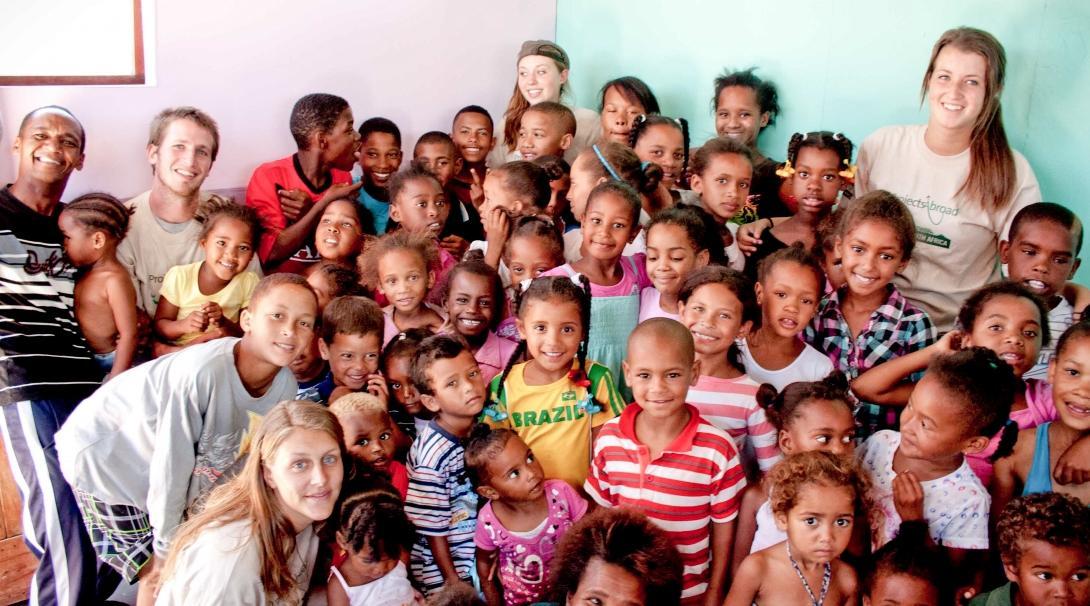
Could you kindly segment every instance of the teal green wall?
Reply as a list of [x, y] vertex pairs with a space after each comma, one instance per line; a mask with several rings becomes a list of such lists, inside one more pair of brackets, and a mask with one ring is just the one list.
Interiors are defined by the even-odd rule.
[[[773, 158], [782, 159], [792, 132], [823, 129], [843, 132], [857, 144], [874, 129], [889, 124], [926, 122], [927, 113], [919, 104], [919, 88], [933, 42], [947, 29], [965, 24], [991, 31], [1005, 46], [1008, 59], [1007, 86], [1003, 96], [1003, 114], [1011, 145], [1025, 155], [1037, 174], [1045, 200], [1064, 203], [1090, 223], [1090, 4], [1084, 0], [796, 0], [557, 0], [557, 41], [569, 52], [572, 61], [571, 80], [577, 104], [597, 109], [597, 90], [605, 81], [623, 75], [637, 75], [653, 88], [666, 114], [689, 118], [695, 145], [715, 134], [711, 111], [712, 79], [725, 68], [760, 67], [759, 74], [778, 83], [783, 111], [781, 118], [761, 135], [760, 147]], [[1080, 282], [1090, 283], [1090, 260], [1079, 273]]]

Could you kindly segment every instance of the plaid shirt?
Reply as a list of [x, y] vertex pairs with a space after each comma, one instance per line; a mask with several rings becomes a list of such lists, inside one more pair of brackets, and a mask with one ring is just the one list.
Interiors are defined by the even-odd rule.
[[[873, 312], [866, 326], [853, 340], [846, 320], [841, 312], [839, 301], [844, 289], [832, 293], [823, 299], [812, 322], [804, 331], [804, 340], [827, 355], [837, 369], [843, 372], [851, 379], [881, 363], [926, 347], [936, 341], [938, 334], [927, 313], [911, 304], [892, 283], [887, 286], [888, 294], [887, 300]], [[862, 401], [859, 411], [863, 435], [869, 435], [878, 429], [896, 425], [898, 409], [877, 406]]]

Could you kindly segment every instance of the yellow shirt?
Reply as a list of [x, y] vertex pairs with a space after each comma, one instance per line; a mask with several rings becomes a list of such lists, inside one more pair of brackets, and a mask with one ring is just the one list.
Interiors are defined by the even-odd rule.
[[591, 428], [600, 426], [621, 413], [625, 405], [608, 368], [588, 360], [588, 375], [593, 379], [591, 387], [598, 406], [603, 409], [589, 418], [580, 403], [588, 393], [588, 388], [578, 386], [568, 377], [547, 385], [526, 385], [524, 377], [525, 363], [515, 364], [506, 378], [502, 395], [498, 397], [500, 375], [494, 378], [489, 388], [492, 399], [497, 402], [496, 408], [507, 413], [506, 419], [496, 421], [486, 416], [484, 420], [492, 426], [512, 429], [527, 443], [542, 466], [546, 478], [564, 480], [577, 489], [581, 489], [588, 473], [591, 454]]
[[[248, 305], [252, 293], [260, 279], [255, 273], [246, 270], [235, 276], [222, 290], [210, 295], [201, 294], [198, 284], [198, 274], [202, 261], [186, 265], [176, 266], [167, 271], [159, 295], [179, 308], [177, 319], [184, 318], [207, 302], [215, 302], [222, 308], [224, 317], [237, 324], [242, 309]], [[174, 342], [178, 345], [183, 345], [201, 335], [195, 332], [185, 334]]]

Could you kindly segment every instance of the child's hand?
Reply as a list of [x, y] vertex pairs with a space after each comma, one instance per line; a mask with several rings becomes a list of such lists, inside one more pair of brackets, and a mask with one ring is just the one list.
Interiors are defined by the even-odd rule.
[[385, 379], [380, 373], [371, 373], [367, 378], [364, 388], [365, 391], [383, 402], [384, 405], [388, 405], [389, 395], [389, 389]]
[[200, 308], [190, 313], [185, 319], [185, 328], [187, 332], [204, 332], [208, 326], [208, 320], [205, 312]]
[[312, 204], [310, 196], [305, 192], [299, 189], [279, 189], [277, 193], [280, 203], [282, 212], [289, 223], [293, 223], [303, 216]]
[[760, 219], [752, 223], [745, 224], [740, 226], [737, 233], [737, 239], [739, 248], [747, 257], [757, 251], [757, 246], [762, 243], [760, 236], [764, 230], [768, 228], [771, 220]]
[[1090, 439], [1080, 439], [1075, 442], [1061, 454], [1053, 471], [1053, 477], [1060, 485], [1081, 484], [1090, 481]]
[[510, 224], [510, 219], [505, 208], [497, 207], [491, 209], [484, 219], [484, 229], [486, 233], [486, 240], [491, 251], [493, 244], [501, 248], [505, 245]]
[[931, 346], [934, 355], [944, 355], [956, 352], [963, 348], [962, 343], [966, 334], [963, 331], [954, 329], [945, 334]]
[[461, 260], [465, 252], [468, 248], [469, 242], [460, 236], [452, 234], [442, 238], [439, 242], [439, 246], [447, 251], [457, 259]]
[[924, 496], [921, 484], [913, 472], [907, 471], [896, 475], [892, 483], [895, 508], [902, 521], [915, 521], [924, 520], [923, 511], [923, 504]]
[[348, 197], [354, 197], [364, 183], [360, 181], [355, 183], [348, 183], [336, 184], [330, 187], [322, 197], [319, 203], [327, 204], [332, 201]]
[[470, 171], [472, 181], [470, 187], [470, 191], [471, 203], [478, 209], [480, 208], [484, 200], [482, 181], [476, 170], [471, 168]]
[[214, 302], [209, 301], [202, 306], [202, 310], [209, 324], [218, 324], [223, 317], [223, 311], [221, 306]]

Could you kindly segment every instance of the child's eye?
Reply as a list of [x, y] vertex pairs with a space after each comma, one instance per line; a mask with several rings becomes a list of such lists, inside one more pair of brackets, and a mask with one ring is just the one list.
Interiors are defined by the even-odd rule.
[[397, 391], [401, 390], [402, 386], [403, 385], [399, 382], [391, 381], [389, 384], [392, 390]]
[[815, 300], [807, 297], [808, 298], [804, 298], [800, 301], [805, 305], [811, 305], [815, 304]]
[[456, 380], [450, 380], [446, 385], [446, 387], [451, 387], [455, 386], [456, 382]]
[[880, 254], [880, 258], [885, 261], [889, 261], [893, 259], [892, 255], [891, 255], [887, 253]]
[[1025, 330], [1023, 332], [1025, 336], [1031, 339], [1035, 339], [1038, 335], [1038, 332], [1034, 330]]
[[511, 470], [513, 471], [509, 472], [508, 477], [510, 479], [517, 479], [519, 476], [519, 471], [517, 470]]
[[624, 223], [613, 223], [612, 227], [617, 230], [624, 229], [627, 227]]
[[822, 444], [826, 444], [830, 441], [830, 436], [826, 435], [820, 435], [815, 437], [815, 441], [816, 441]]
[[1041, 580], [1046, 581], [1051, 581], [1053, 578], [1053, 574], [1046, 571], [1035, 573], [1034, 576]]
[[345, 352], [340, 355], [340, 359], [348, 360], [352, 359], [355, 355], [349, 352]]
[[827, 182], [831, 182], [839, 178], [835, 175], [830, 174], [822, 175], [822, 179]]
[[819, 523], [816, 517], [808, 517], [803, 519], [803, 523], [807, 525], [808, 526], [815, 526]]
[[671, 372], [667, 374], [667, 378], [674, 379], [676, 379], [682, 376], [681, 373], [677, 372]]
[[1070, 580], [1077, 582], [1082, 582], [1088, 578], [1088, 574], [1085, 572], [1076, 572], [1071, 575]]
[[750, 183], [745, 181], [741, 181], [738, 185], [739, 189], [749, 189], [750, 187]]
[[645, 372], [641, 372], [636, 374], [637, 377], [644, 380], [649, 379], [650, 375], [649, 373]]
[[800, 178], [805, 179], [809, 178], [810, 174], [809, 172], [804, 170], [801, 170], [797, 173]]
[[532, 452], [531, 452], [527, 454], [526, 461], [528, 463], [532, 463], [535, 459], [535, 458]]
[[783, 291], [775, 291], [774, 293], [776, 297], [781, 298], [781, 299], [786, 297], [786, 293]]
[[380, 441], [387, 441], [391, 439], [392, 437], [390, 433], [391, 432], [382, 432], [379, 437]]
[[654, 150], [656, 151], [652, 151], [651, 155], [654, 157], [659, 158], [663, 156], [664, 152], [660, 150]]
[[998, 324], [992, 324], [987, 327], [987, 330], [994, 332], [997, 332], [1002, 331], [1003, 327], [1002, 325]]
[[835, 522], [836, 526], [843, 528], [851, 526], [852, 522], [852, 518], [838, 518]]
[[1079, 376], [1080, 372], [1076, 369], [1072, 368], [1065, 368], [1064, 371], [1067, 375], [1071, 377], [1075, 377]]
[[359, 446], [366, 446], [370, 443], [370, 439], [368, 438], [362, 438], [358, 440], [356, 444]]

